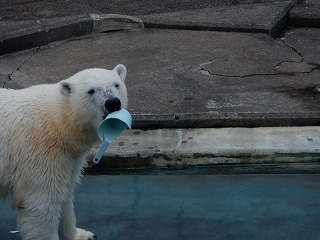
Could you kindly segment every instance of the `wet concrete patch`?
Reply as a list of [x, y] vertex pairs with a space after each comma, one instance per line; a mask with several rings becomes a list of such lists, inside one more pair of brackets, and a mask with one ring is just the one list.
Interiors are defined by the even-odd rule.
[[[109, 147], [99, 165], [92, 165], [92, 159], [98, 148], [93, 148], [87, 159], [89, 166], [86, 170], [86, 174], [118, 174], [130, 172], [134, 174], [138, 173], [151, 174], [187, 174], [248, 173], [320, 173], [319, 127], [285, 127], [281, 128], [236, 128], [214, 129], [164, 129], [144, 131], [137, 136], [134, 131], [126, 131], [117, 138]], [[123, 147], [119, 148], [119, 143], [123, 143]], [[291, 91], [301, 91], [296, 88]]]

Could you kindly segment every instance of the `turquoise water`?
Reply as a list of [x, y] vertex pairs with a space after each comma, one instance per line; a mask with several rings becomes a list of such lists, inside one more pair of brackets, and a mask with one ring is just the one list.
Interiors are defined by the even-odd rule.
[[[297, 239], [319, 239], [320, 231], [318, 224], [320, 220], [320, 174], [294, 174], [286, 175], [260, 174], [257, 175], [116, 175], [84, 176], [81, 185], [77, 188], [75, 204], [78, 226], [97, 233], [98, 239], [137, 239], [141, 240], [176, 239], [193, 239], [197, 240], [228, 239], [246, 240], [255, 239], [263, 240], [288, 239], [292, 240]], [[0, 239], [20, 239], [18, 234], [10, 234], [9, 230], [15, 230], [15, 218], [8, 201], [2, 201], [0, 205]]]

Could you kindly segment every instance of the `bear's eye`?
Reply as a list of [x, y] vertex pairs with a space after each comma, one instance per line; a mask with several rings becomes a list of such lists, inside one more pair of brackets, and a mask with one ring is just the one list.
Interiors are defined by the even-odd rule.
[[96, 90], [92, 89], [88, 91], [88, 94], [92, 95], [93, 93], [94, 95], [95, 91]]
[[118, 88], [119, 86], [119, 84], [115, 84], [115, 87]]

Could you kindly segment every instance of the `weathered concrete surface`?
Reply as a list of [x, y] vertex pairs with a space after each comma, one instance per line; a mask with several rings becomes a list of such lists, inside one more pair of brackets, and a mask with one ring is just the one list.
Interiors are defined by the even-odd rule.
[[93, 21], [93, 32], [100, 32], [115, 31], [129, 29], [139, 28], [143, 28], [144, 26], [142, 20], [136, 17], [129, 16], [116, 14], [90, 14], [90, 16]]
[[95, 32], [103, 32], [127, 29], [141, 28], [144, 25], [140, 19], [133, 17], [115, 14], [86, 14], [82, 15], [37, 20], [21, 21], [0, 21], [0, 55], [1, 55], [41, 46], [54, 42], [85, 35]]
[[274, 37], [278, 36], [279, 34], [286, 25], [287, 17], [289, 10], [294, 6], [295, 0], [290, 1], [249, 4], [218, 7], [184, 11], [178, 12], [165, 13], [146, 15], [141, 17], [146, 27], [175, 28], [186, 29], [209, 30], [229, 31], [252, 32], [260, 32], [267, 33]]
[[128, 130], [117, 138], [108, 148], [105, 156], [98, 165], [93, 164], [92, 161], [94, 155], [101, 144], [97, 145], [88, 156], [88, 172], [102, 173], [122, 169], [141, 170], [164, 169], [169, 168], [200, 165], [208, 167], [207, 171], [212, 173], [275, 172], [320, 172], [320, 167], [318, 163], [320, 159], [320, 127], [279, 127], [277, 128], [245, 128], [199, 129], [167, 129], [143, 131], [139, 130]]
[[211, 7], [226, 6], [236, 5], [243, 2], [248, 4], [255, 3], [272, 2], [287, 1], [289, 0], [242, 0], [238, 1], [230, 0], [213, 0], [209, 1], [205, 0], [163, 0], [160, 2], [157, 0], [148, 0], [150, 1], [140, 0], [120, 2], [117, 0], [100, 1], [96, 0], [74, 0], [67, 1], [45, 0], [9, 0], [11, 1], [4, 0], [0, 0], [0, 20], [36, 20], [44, 18], [60, 17], [83, 14], [94, 13], [103, 14], [108, 13], [112, 13], [135, 16], [149, 14], [169, 12], [180, 11], [194, 9], [199, 9]]
[[320, 26], [320, 1], [316, 0], [306, 0], [301, 4], [296, 5], [290, 12], [289, 15], [289, 24], [296, 27], [315, 27], [319, 28]]
[[[169, 239], [182, 240], [186, 239], [217, 240], [235, 239], [240, 240], [256, 239], [263, 240], [281, 240], [285, 239], [296, 240], [313, 240], [318, 239], [320, 232], [319, 226], [320, 216], [319, 200], [320, 196], [320, 175], [218, 175], [142, 176], [136, 175], [134, 176], [85, 176], [76, 192], [75, 203], [75, 210], [77, 217], [77, 226], [96, 232], [98, 239], [119, 240], [158, 240]], [[0, 239], [20, 240], [19, 234], [10, 234], [10, 230], [16, 230], [14, 215], [8, 202], [0, 203]]]
[[0, 87], [4, 88], [7, 81], [8, 83], [9, 79], [8, 76], [2, 75], [0, 75]]
[[[289, 30], [283, 35], [282, 40], [295, 51], [300, 55], [303, 62], [306, 62], [315, 66], [319, 69], [320, 63], [320, 28], [294, 28]], [[312, 51], [310, 50], [313, 49]]]
[[[180, 27], [190, 29], [259, 32], [265, 32], [274, 37], [278, 36], [287, 23], [288, 10], [296, 4], [296, 0], [249, 0], [243, 4], [229, 0], [217, 1], [198, 1], [190, 0], [181, 2], [177, 1], [166, 1], [161, 4], [153, 4], [152, 1], [144, 2], [135, 1], [133, 5], [129, 3], [123, 4], [114, 4], [96, 1], [89, 1], [85, 0], [75, 3], [69, 1], [65, 3], [61, 2], [57, 3], [51, 0], [37, 1], [29, 1], [20, 0], [7, 2], [0, 1], [0, 55], [42, 46], [52, 42], [97, 32], [134, 28], [143, 26], [141, 20], [123, 15], [143, 15], [153, 13], [159, 14], [144, 16], [149, 25], [162, 26], [168, 28], [175, 28]], [[182, 10], [187, 10], [187, 12], [178, 12]]]
[[16, 22], [8, 21], [0, 22], [0, 56], [5, 54], [23, 50], [48, 44], [49, 43], [87, 34], [92, 33], [92, 19], [87, 15], [81, 15], [79, 16], [75, 16], [52, 19], [48, 20], [48, 19], [33, 21], [20, 21]]
[[[0, 58], [0, 74], [10, 76], [9, 84], [24, 87], [41, 83], [52, 83], [66, 78], [80, 70], [91, 67], [113, 68], [117, 63], [124, 63], [128, 68], [127, 84], [129, 93], [129, 111], [134, 115], [134, 128], [181, 127], [241, 127], [318, 125], [320, 118], [320, 93], [315, 90], [320, 78], [320, 72], [316, 52], [320, 45], [319, 40], [313, 41], [305, 38], [306, 43], [300, 53], [292, 45], [300, 39], [289, 33], [283, 36], [286, 40], [274, 39], [264, 34], [230, 33], [220, 32], [143, 29], [145, 30], [126, 31], [95, 35], [71, 41], [58, 42], [54, 44], [24, 52], [4, 56]], [[320, 30], [314, 30], [315, 38]], [[311, 32], [301, 29], [302, 34]]]

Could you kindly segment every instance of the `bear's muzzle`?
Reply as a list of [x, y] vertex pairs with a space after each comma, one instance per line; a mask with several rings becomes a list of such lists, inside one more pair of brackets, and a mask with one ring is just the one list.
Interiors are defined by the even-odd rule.
[[115, 97], [108, 99], [105, 103], [105, 108], [110, 112], [112, 112], [117, 111], [121, 109], [121, 102], [119, 98]]

